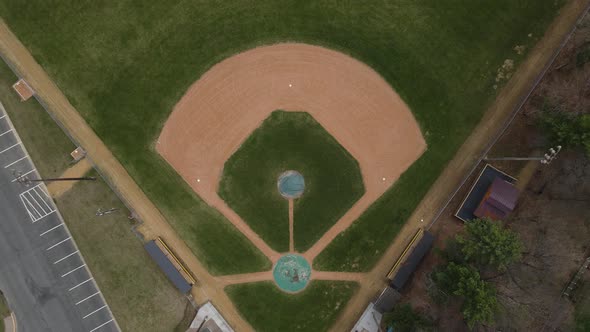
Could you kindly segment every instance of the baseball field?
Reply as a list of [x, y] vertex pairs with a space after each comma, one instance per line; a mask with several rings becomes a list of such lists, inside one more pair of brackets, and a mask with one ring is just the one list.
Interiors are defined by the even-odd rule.
[[[370, 271], [434, 181], [464, 141], [519, 62], [541, 36], [563, 2], [551, 0], [439, 1], [376, 1], [369, 4], [328, 2], [272, 1], [246, 2], [145, 1], [76, 2], [61, 6], [46, 2], [6, 0], [0, 3], [0, 14], [96, 132], [211, 274], [217, 276], [245, 274], [228, 283], [227, 292], [244, 318], [259, 330], [272, 330], [278, 326], [260, 316], [263, 306], [251, 307], [262, 294], [277, 298], [277, 310], [287, 311], [306, 304], [323, 311], [314, 328], [327, 329], [356, 288], [348, 284], [341, 290], [342, 302], [327, 312], [316, 303], [319, 290], [313, 273], [325, 280], [358, 281], [358, 273]], [[273, 279], [265, 273], [287, 252], [301, 254], [311, 265], [311, 284], [298, 295], [286, 295], [260, 281]], [[285, 199], [276, 188], [279, 175], [290, 169], [301, 173], [306, 183], [301, 197]], [[306, 326], [293, 317], [291, 326]]]

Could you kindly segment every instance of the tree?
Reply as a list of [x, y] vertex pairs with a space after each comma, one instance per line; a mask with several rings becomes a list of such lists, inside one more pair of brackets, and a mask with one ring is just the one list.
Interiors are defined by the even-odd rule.
[[550, 138], [553, 143], [562, 145], [565, 147], [580, 147], [584, 148], [587, 154], [590, 155], [590, 114], [580, 115], [569, 115], [561, 112], [551, 111], [546, 111], [540, 115], [541, 124], [548, 133]]
[[466, 265], [460, 265], [452, 262], [433, 274], [433, 279], [436, 285], [444, 291], [450, 294], [461, 297], [464, 301], [461, 309], [464, 318], [471, 329], [475, 324], [487, 322], [488, 323], [493, 321], [494, 312], [497, 306], [495, 290], [491, 285], [480, 278], [479, 272], [470, 266]]
[[432, 322], [423, 316], [413, 310], [409, 304], [402, 304], [404, 305], [397, 306], [390, 312], [384, 314], [382, 322], [386, 326], [393, 326], [394, 331], [403, 332], [411, 332], [421, 330], [430, 330], [432, 327]]
[[476, 219], [466, 223], [466, 236], [457, 235], [456, 239], [466, 260], [484, 266], [492, 266], [500, 270], [505, 270], [507, 265], [518, 259], [520, 256], [522, 245], [516, 233], [502, 227], [500, 222], [487, 219]]

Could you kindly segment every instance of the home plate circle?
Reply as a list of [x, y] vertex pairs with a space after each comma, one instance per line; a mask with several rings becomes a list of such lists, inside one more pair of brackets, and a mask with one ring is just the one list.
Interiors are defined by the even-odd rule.
[[274, 280], [280, 289], [286, 292], [295, 293], [304, 289], [310, 280], [311, 272], [311, 267], [305, 258], [299, 255], [293, 254], [287, 254], [279, 259], [273, 269], [273, 274]]

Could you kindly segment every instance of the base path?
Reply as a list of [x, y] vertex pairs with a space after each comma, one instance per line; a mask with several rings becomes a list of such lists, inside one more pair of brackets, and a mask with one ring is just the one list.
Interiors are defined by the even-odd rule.
[[218, 286], [214, 279], [196, 258], [192, 252], [173, 230], [160, 212], [147, 197], [105, 145], [98, 137], [50, 78], [8, 27], [0, 18], [0, 54], [17, 75], [25, 79], [36, 93], [36, 96], [49, 113], [78, 145], [84, 147], [87, 152], [87, 156], [111, 187], [125, 203], [143, 222], [144, 229], [150, 230], [149, 234], [161, 236], [187, 266], [199, 281], [198, 285], [193, 287], [192, 294], [198, 303], [203, 303], [210, 299], [233, 327], [238, 331], [253, 331], [252, 327], [239, 315], [235, 307], [223, 290]]
[[427, 148], [414, 115], [400, 97], [380, 75], [365, 64], [345, 54], [322, 47], [296, 43], [284, 43], [255, 48], [233, 56], [215, 65], [191, 86], [174, 108], [164, 126], [156, 144], [156, 149], [193, 189], [203, 199], [222, 213], [274, 262], [275, 255], [238, 215], [228, 211], [227, 207], [216, 193], [225, 163], [247, 138], [275, 110], [307, 112], [327, 130], [359, 163], [366, 193], [358, 204], [340, 219], [320, 243], [306, 257], [311, 261], [320, 250], [340, 232], [345, 229], [372, 203], [383, 194]]

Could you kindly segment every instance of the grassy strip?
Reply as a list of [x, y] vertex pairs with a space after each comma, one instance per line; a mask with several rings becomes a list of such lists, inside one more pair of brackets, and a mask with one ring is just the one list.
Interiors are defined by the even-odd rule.
[[[65, 220], [121, 327], [127, 331], [150, 331], [173, 330], [182, 318], [186, 302], [159, 270], [144, 251], [141, 243], [132, 233], [125, 214], [126, 209], [105, 183], [100, 180], [92, 183], [84, 182], [78, 183], [67, 193], [56, 201]], [[20, 136], [41, 174], [47, 177], [59, 176], [69, 165], [70, 159], [69, 152], [75, 147], [38, 103], [34, 99], [22, 103], [10, 86], [17, 80], [5, 63], [0, 61], [0, 98], [18, 131]], [[98, 207], [103, 208], [118, 207], [121, 212], [98, 219], [94, 214]], [[5, 313], [0, 299], [0, 316]]]
[[2, 292], [0, 292], [0, 327], [1, 325], [3, 328], [3, 324], [1, 321], [4, 318], [10, 315], [10, 311], [11, 312], [8, 306], [8, 304]]
[[306, 250], [362, 196], [364, 189], [360, 170], [356, 161], [328, 132], [307, 113], [275, 111], [252, 134], [230, 158], [225, 164], [218, 194], [272, 247], [279, 252], [289, 251], [288, 204], [277, 189], [277, 180], [280, 174], [287, 170], [296, 170], [304, 176], [306, 188], [303, 195], [295, 201], [294, 212], [294, 237], [296, 249], [300, 251]]
[[325, 269], [368, 270], [396, 234], [399, 228], [477, 122], [495, 95], [496, 71], [506, 59], [520, 59], [513, 49], [517, 45], [531, 46], [542, 33], [563, 2], [551, 0], [502, 0], [490, 1], [454, 0], [394, 1], [384, 0], [361, 4], [321, 1], [302, 3], [297, 0], [257, 2], [254, 6], [251, 1], [205, 2], [184, 0], [139, 2], [130, 0], [85, 3], [77, 2], [57, 6], [51, 2], [7, 0], [0, 3], [0, 14], [40, 61], [91, 125], [184, 238], [187, 243], [214, 273], [247, 269], [238, 258], [245, 256], [252, 269], [260, 269], [263, 264], [253, 251], [236, 253], [223, 239], [210, 236], [209, 231], [231, 227], [220, 215], [207, 207], [153, 151], [152, 145], [171, 109], [187, 88], [211, 66], [227, 56], [256, 45], [292, 40], [322, 45], [343, 51], [372, 66], [390, 83], [410, 106], [427, 140], [428, 150], [391, 190], [323, 253], [316, 265]]
[[[172, 331], [183, 317], [187, 301], [177, 291], [146, 253], [140, 240], [131, 232], [126, 209], [117, 197], [101, 179], [95, 182], [79, 182], [72, 189], [56, 200], [59, 208], [66, 222], [119, 324], [124, 331]], [[116, 213], [100, 217], [94, 215], [98, 208], [106, 209], [111, 208], [119, 209]], [[98, 175], [92, 170], [92, 176]]]
[[293, 295], [285, 293], [278, 289], [271, 281], [265, 282], [232, 285], [227, 287], [226, 291], [240, 312], [253, 327], [257, 331], [326, 331], [333, 323], [350, 298], [358, 288], [358, 284], [353, 282], [333, 281], [312, 281], [303, 292]]
[[[25, 102], [21, 102], [16, 92], [12, 89], [12, 85], [17, 81], [17, 78], [3, 61], [0, 61], [0, 99], [11, 119], [18, 128], [28, 129], [19, 131], [19, 135], [30, 154], [42, 161], [35, 164], [40, 174], [45, 177], [58, 177], [68, 166], [72, 160], [69, 153], [76, 148], [64, 134], [38, 102], [34, 99], [30, 99]], [[14, 165], [13, 168], [18, 169], [18, 165]]]

